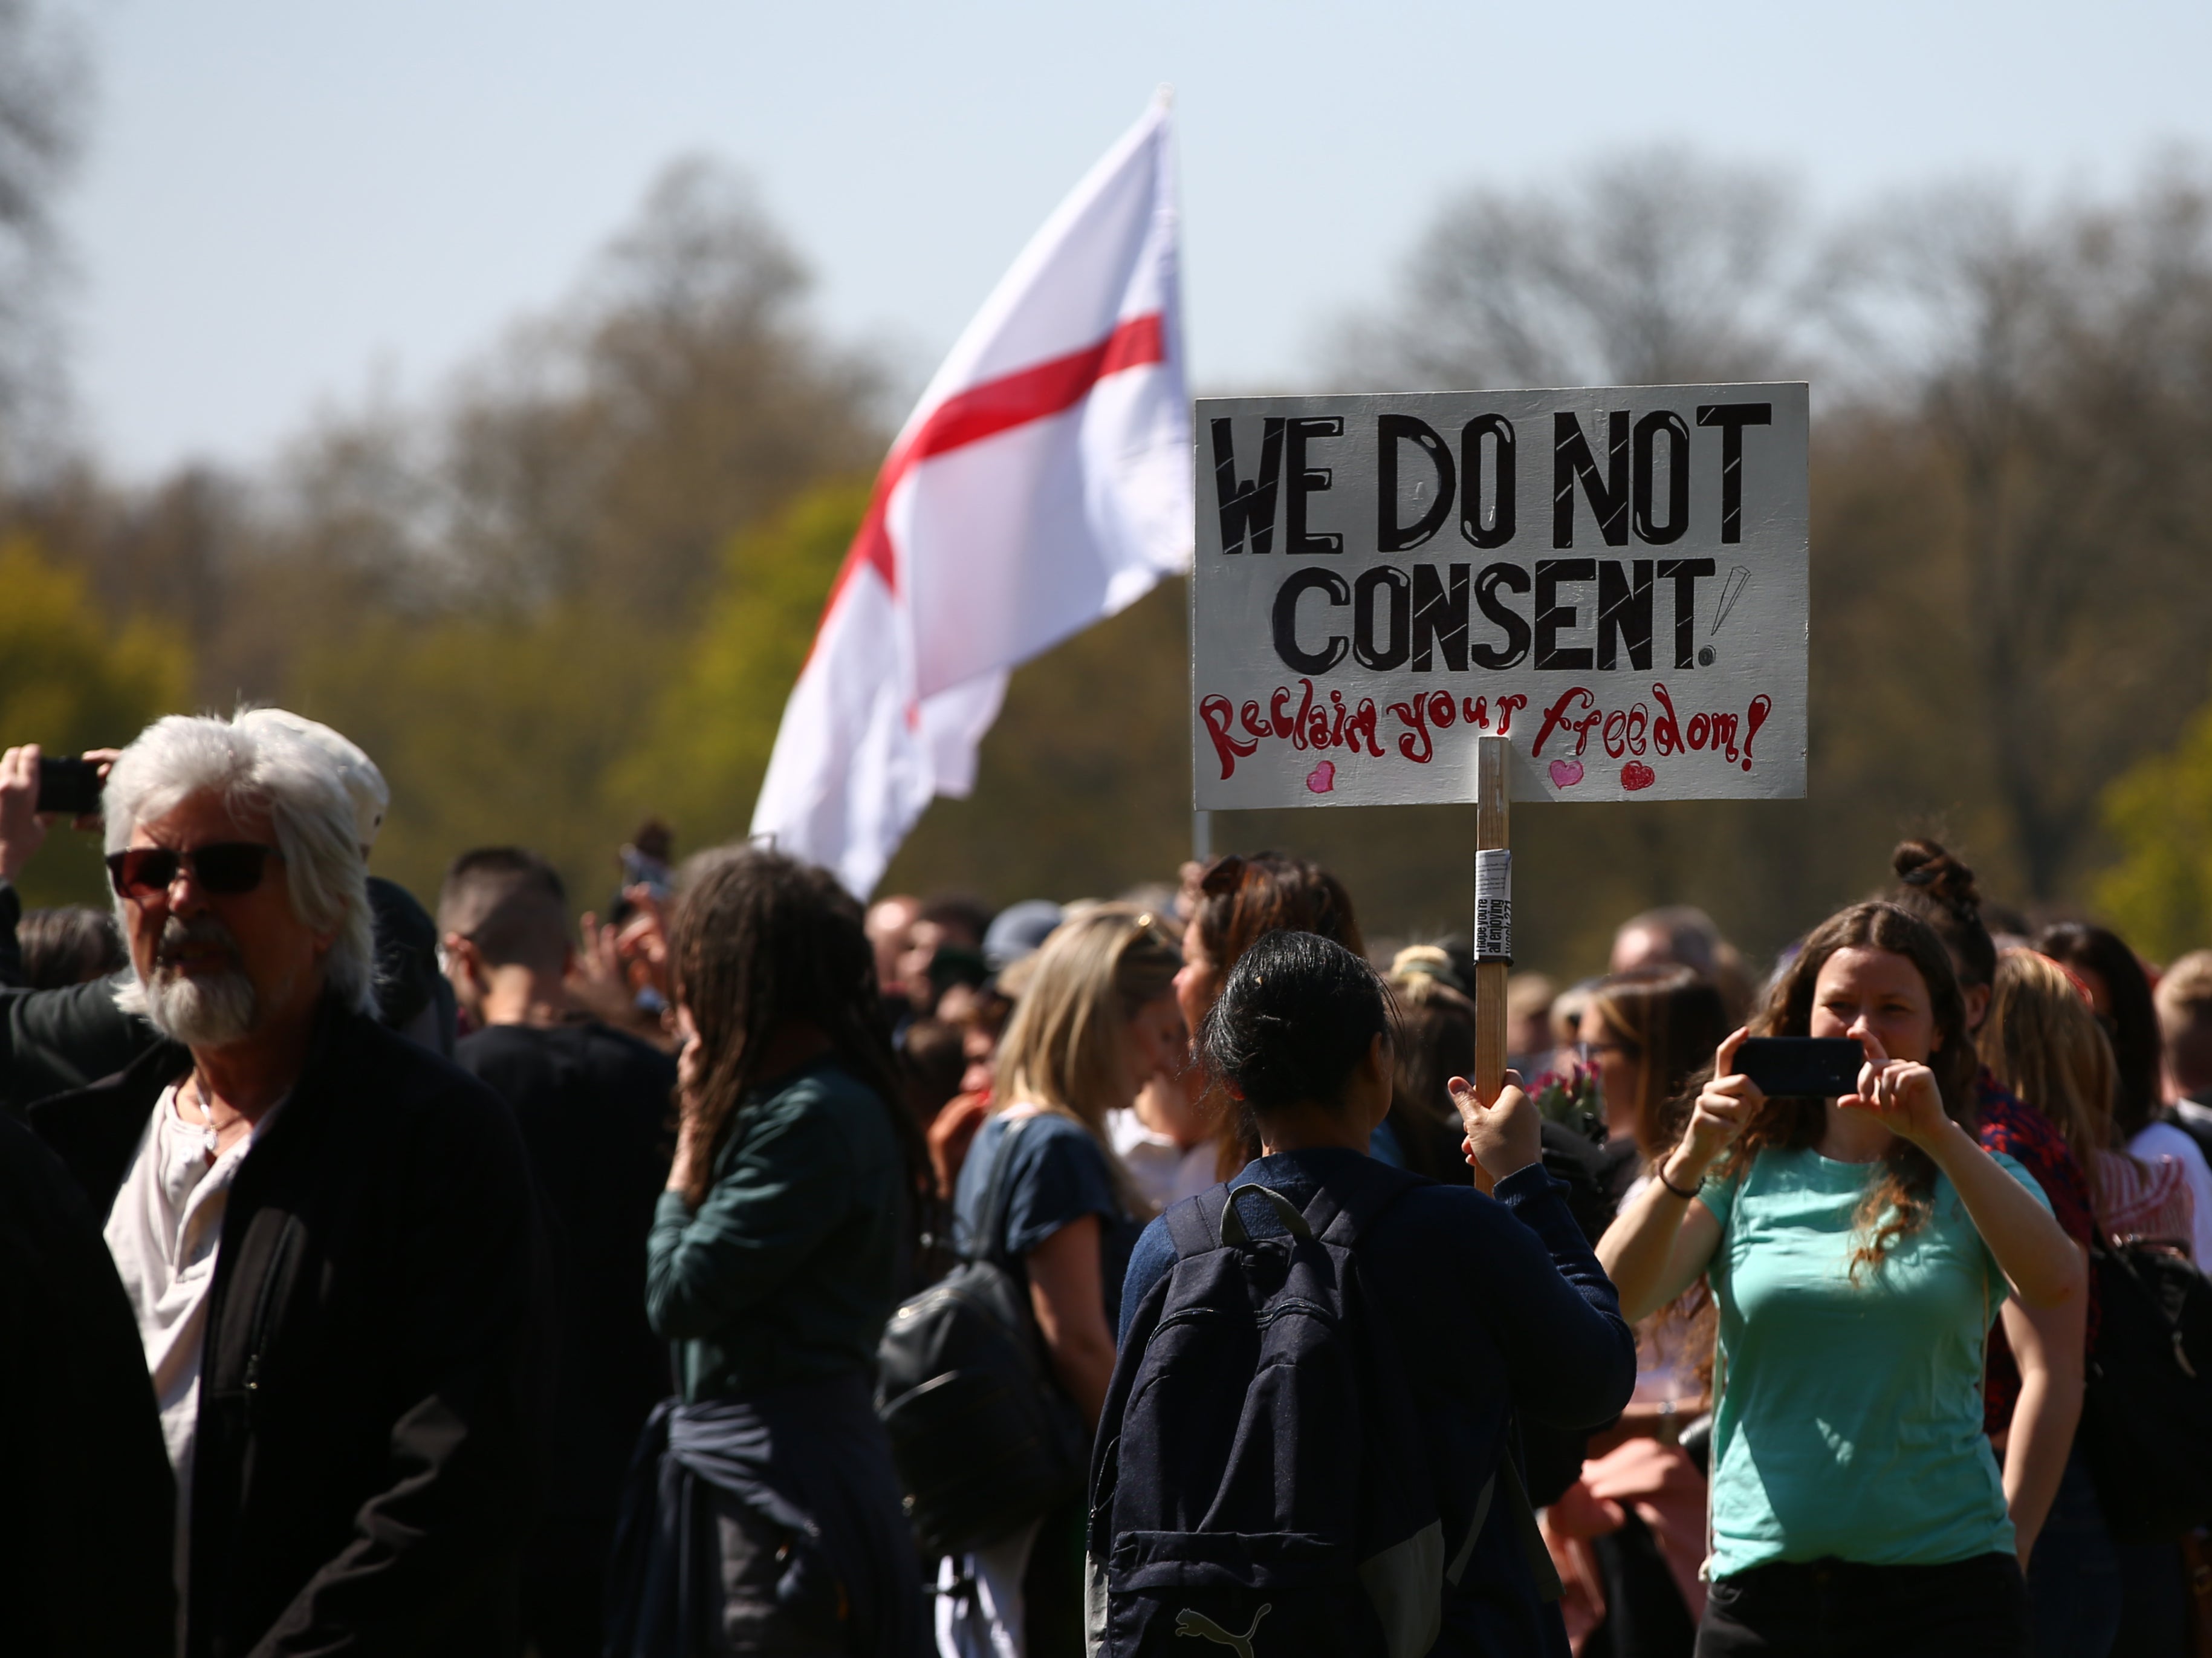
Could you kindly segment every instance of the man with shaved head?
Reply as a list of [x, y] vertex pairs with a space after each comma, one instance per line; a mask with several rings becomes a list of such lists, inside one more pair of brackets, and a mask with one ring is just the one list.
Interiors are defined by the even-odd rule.
[[454, 860], [441, 890], [438, 919], [443, 960], [456, 997], [475, 1028], [457, 1045], [456, 1061], [502, 1096], [513, 1109], [550, 1217], [560, 1342], [545, 1510], [525, 1560], [524, 1629], [542, 1658], [599, 1658], [603, 1581], [623, 1474], [641, 1425], [670, 1385], [666, 1351], [646, 1323], [646, 1243], [667, 1170], [676, 1063], [657, 1048], [590, 1017], [570, 998], [566, 982], [574, 954], [564, 883], [538, 854], [513, 846], [474, 849]]

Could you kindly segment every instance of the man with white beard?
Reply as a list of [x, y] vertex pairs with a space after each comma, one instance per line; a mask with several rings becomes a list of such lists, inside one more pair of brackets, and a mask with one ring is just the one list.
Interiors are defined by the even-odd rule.
[[[147, 1021], [118, 1007], [112, 991], [130, 975], [45, 991], [26, 988], [15, 933], [23, 911], [13, 884], [62, 819], [36, 812], [42, 752], [36, 744], [0, 748], [0, 1109], [21, 1112], [36, 1100], [120, 1071], [159, 1038]], [[389, 1027], [451, 1058], [456, 1033], [453, 994], [439, 967], [435, 924], [416, 899], [396, 883], [371, 875], [368, 883], [377, 948], [376, 987], [380, 1017]], [[389, 789], [373, 759], [339, 732], [279, 708], [241, 710], [234, 722], [250, 731], [274, 727], [305, 740], [334, 769], [347, 790], [364, 860], [368, 858], [390, 805]], [[112, 762], [116, 751], [95, 750], [83, 758]], [[78, 828], [100, 829], [97, 816], [78, 821]]]
[[137, 1317], [178, 1479], [181, 1650], [189, 1656], [368, 1650], [468, 1655], [512, 1650], [515, 1569], [534, 1482], [545, 1336], [544, 1267], [532, 1188], [510, 1114], [481, 1084], [376, 1023], [374, 945], [356, 814], [337, 771], [315, 745], [276, 722], [172, 716], [150, 726], [116, 761], [105, 795], [107, 862], [134, 972], [117, 998], [165, 1038], [110, 1081], [36, 1103], [28, 1119], [106, 1216], [106, 1235]]

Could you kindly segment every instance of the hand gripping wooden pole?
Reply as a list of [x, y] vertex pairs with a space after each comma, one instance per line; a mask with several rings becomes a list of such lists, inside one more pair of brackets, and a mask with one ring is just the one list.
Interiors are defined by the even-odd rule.
[[1475, 917], [1474, 950], [1475, 955], [1476, 1072], [1473, 1079], [1478, 1098], [1486, 1105], [1494, 1102], [1503, 1087], [1507, 1056], [1507, 982], [1511, 963], [1511, 899], [1508, 765], [1510, 739], [1486, 735], [1477, 739]]

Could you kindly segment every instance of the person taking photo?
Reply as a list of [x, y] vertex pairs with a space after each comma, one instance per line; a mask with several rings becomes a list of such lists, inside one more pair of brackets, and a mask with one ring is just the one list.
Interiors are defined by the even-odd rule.
[[[2027, 1603], [2003, 1485], [1984, 1429], [1980, 1388], [1989, 1326], [2008, 1296], [2051, 1308], [2087, 1295], [2085, 1264], [2030, 1178], [2008, 1158], [1984, 1151], [1969, 1127], [1978, 1065], [1950, 957], [1929, 926], [1895, 905], [1870, 901], [1843, 910], [1811, 934], [1753, 1024], [1723, 1040], [1682, 1138], [1599, 1245], [1629, 1318], [1646, 1317], [1706, 1276], [1719, 1310], [1708, 1600], [1696, 1648], [1702, 1658], [1770, 1654], [2023, 1655], [2031, 1649]], [[1770, 1099], [1735, 1066], [1739, 1047], [1752, 1034], [1856, 1040], [1865, 1055], [1854, 1091], [1834, 1100]]]

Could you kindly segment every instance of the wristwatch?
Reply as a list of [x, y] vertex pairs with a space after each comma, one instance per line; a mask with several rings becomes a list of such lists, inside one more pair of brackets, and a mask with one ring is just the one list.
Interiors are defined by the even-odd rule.
[[1660, 1401], [1658, 1407], [1659, 1417], [1656, 1438], [1662, 1445], [1670, 1448], [1679, 1447], [1680, 1436], [1676, 1403], [1672, 1398]]

